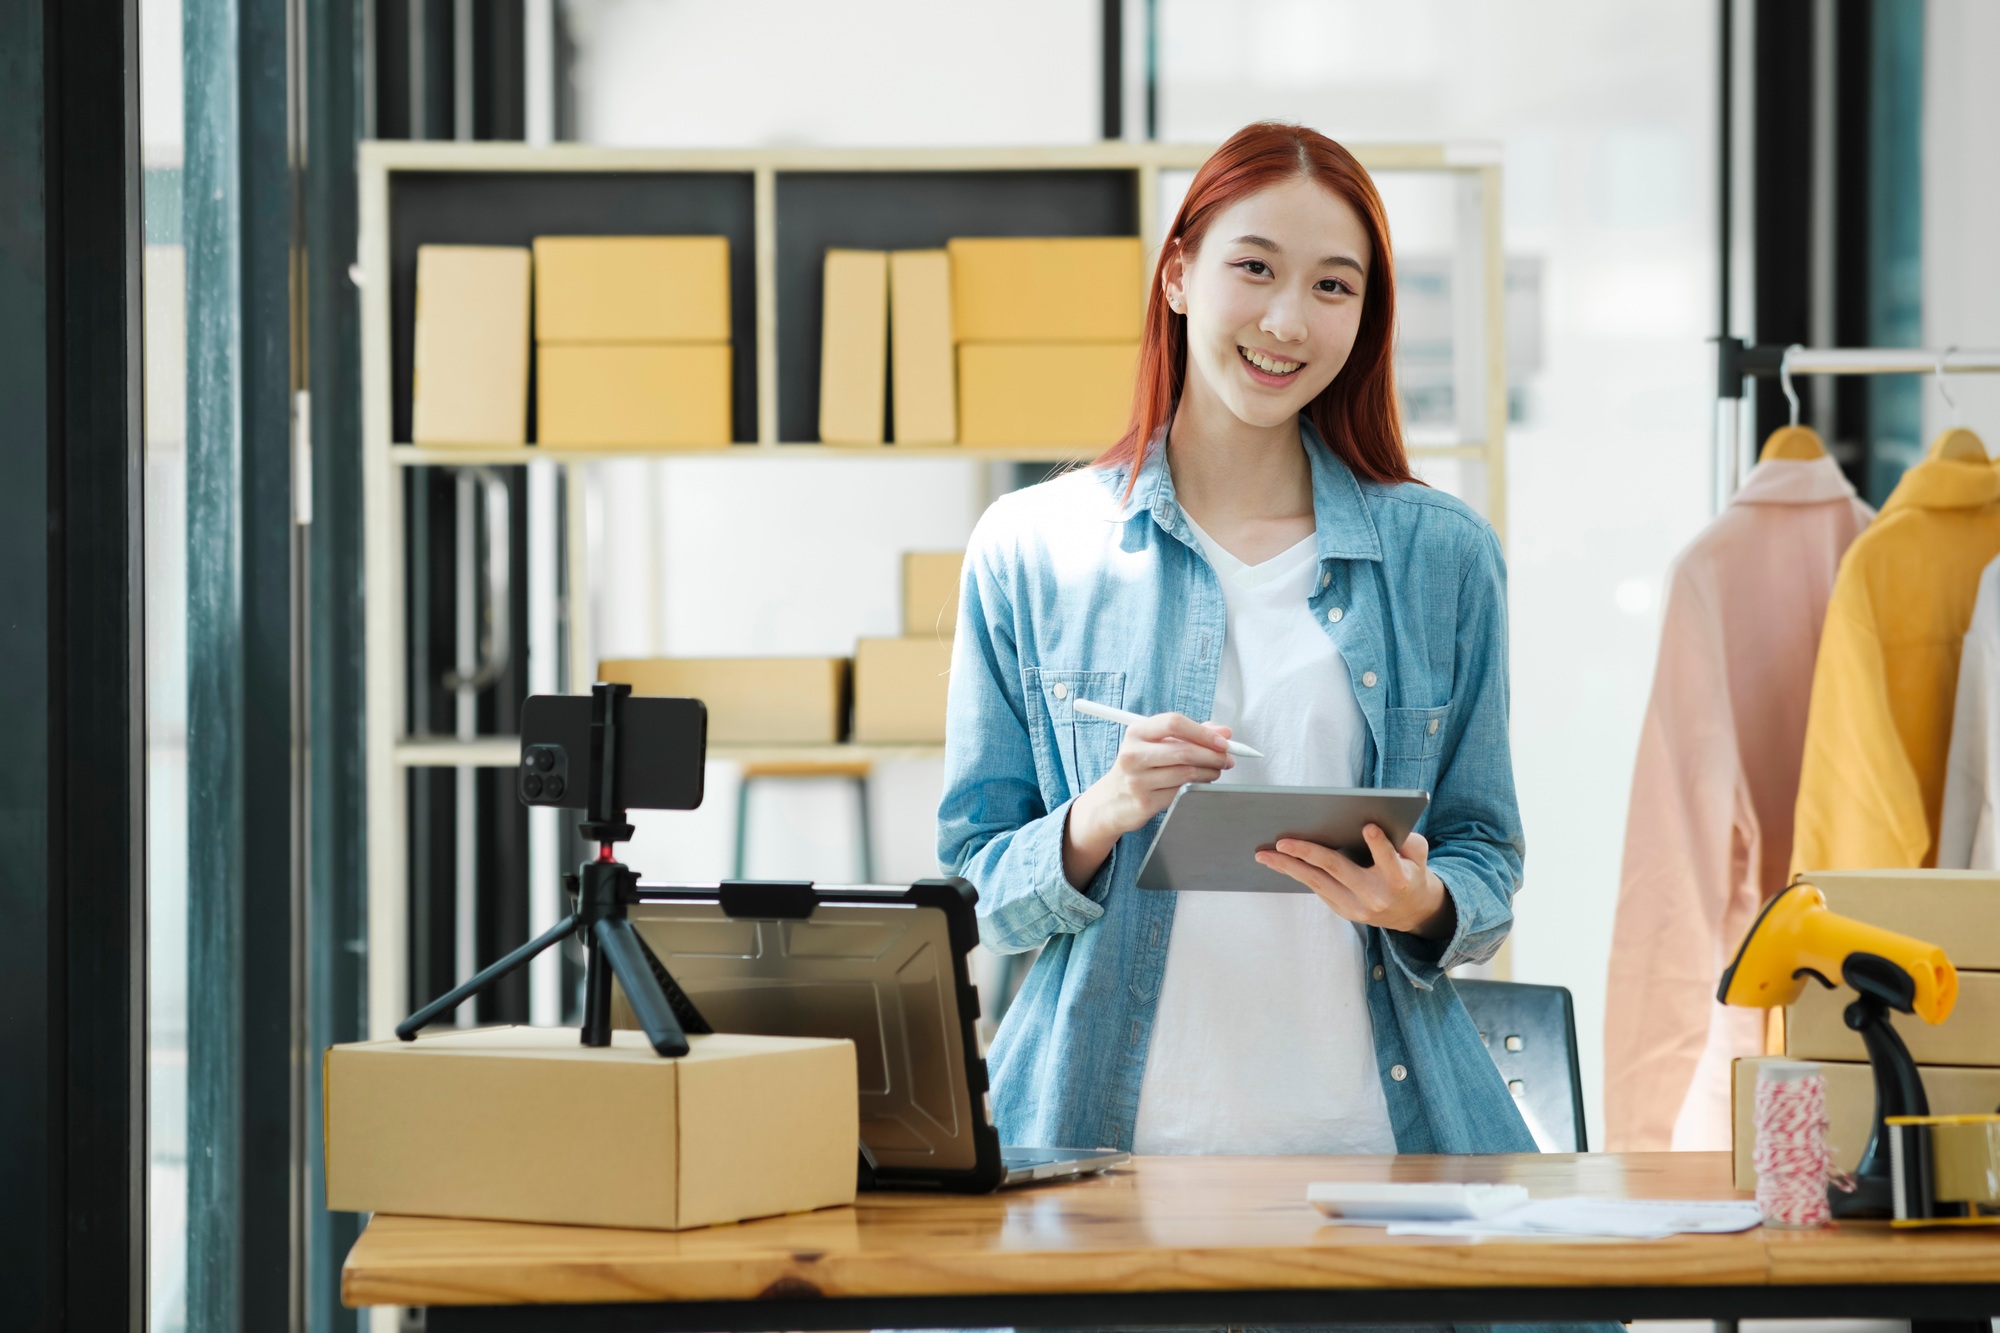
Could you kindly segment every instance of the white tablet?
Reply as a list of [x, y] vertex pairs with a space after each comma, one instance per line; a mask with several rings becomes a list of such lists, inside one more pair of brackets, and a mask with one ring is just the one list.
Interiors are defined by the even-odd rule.
[[1180, 788], [1140, 869], [1137, 882], [1140, 889], [1190, 891], [1310, 892], [1303, 884], [1257, 863], [1254, 856], [1285, 838], [1300, 839], [1339, 850], [1365, 867], [1373, 862], [1362, 831], [1370, 822], [1379, 826], [1394, 845], [1401, 846], [1428, 805], [1428, 793], [1412, 790], [1192, 784]]

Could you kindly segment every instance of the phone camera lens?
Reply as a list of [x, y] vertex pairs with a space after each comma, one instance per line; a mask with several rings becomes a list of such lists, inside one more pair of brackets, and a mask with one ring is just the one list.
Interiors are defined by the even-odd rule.
[[543, 793], [549, 800], [558, 799], [562, 796], [565, 784], [561, 778], [553, 775], [543, 780], [542, 785]]
[[555, 764], [554, 755], [546, 748], [536, 750], [533, 756], [533, 761], [536, 768], [545, 773], [554, 768]]
[[522, 778], [521, 787], [523, 795], [530, 800], [540, 797], [544, 789], [544, 784], [541, 778], [531, 773]]

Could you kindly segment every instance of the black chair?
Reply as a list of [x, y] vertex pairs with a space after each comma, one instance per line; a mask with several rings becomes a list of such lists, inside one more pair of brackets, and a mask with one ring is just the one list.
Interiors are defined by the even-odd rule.
[[1540, 1151], [1566, 1153], [1588, 1151], [1572, 997], [1566, 987], [1455, 978], [1453, 983], [1494, 1062], [1514, 1096]]

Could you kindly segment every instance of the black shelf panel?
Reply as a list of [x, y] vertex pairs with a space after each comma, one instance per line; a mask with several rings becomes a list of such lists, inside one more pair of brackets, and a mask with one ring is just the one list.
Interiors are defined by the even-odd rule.
[[936, 248], [955, 236], [1105, 236], [1138, 234], [1138, 172], [1126, 169], [1051, 170], [779, 172], [776, 179], [776, 231], [778, 426], [780, 440], [817, 440], [824, 252], [827, 248], [899, 249]]
[[[730, 242], [733, 439], [747, 443], [756, 440], [756, 310], [754, 276], [754, 179], [750, 172], [398, 172], [389, 175], [393, 439], [410, 439], [416, 250], [422, 244], [528, 245], [536, 235], [725, 235]], [[529, 438], [533, 439], [533, 390], [531, 384]]]

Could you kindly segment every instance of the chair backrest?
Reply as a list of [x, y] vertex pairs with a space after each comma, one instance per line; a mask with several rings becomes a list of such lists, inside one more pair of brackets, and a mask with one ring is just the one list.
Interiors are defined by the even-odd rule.
[[1510, 1089], [1539, 1148], [1545, 1152], [1583, 1152], [1588, 1150], [1572, 997], [1565, 987], [1506, 982], [1455, 979], [1453, 984], [1500, 1073]]

